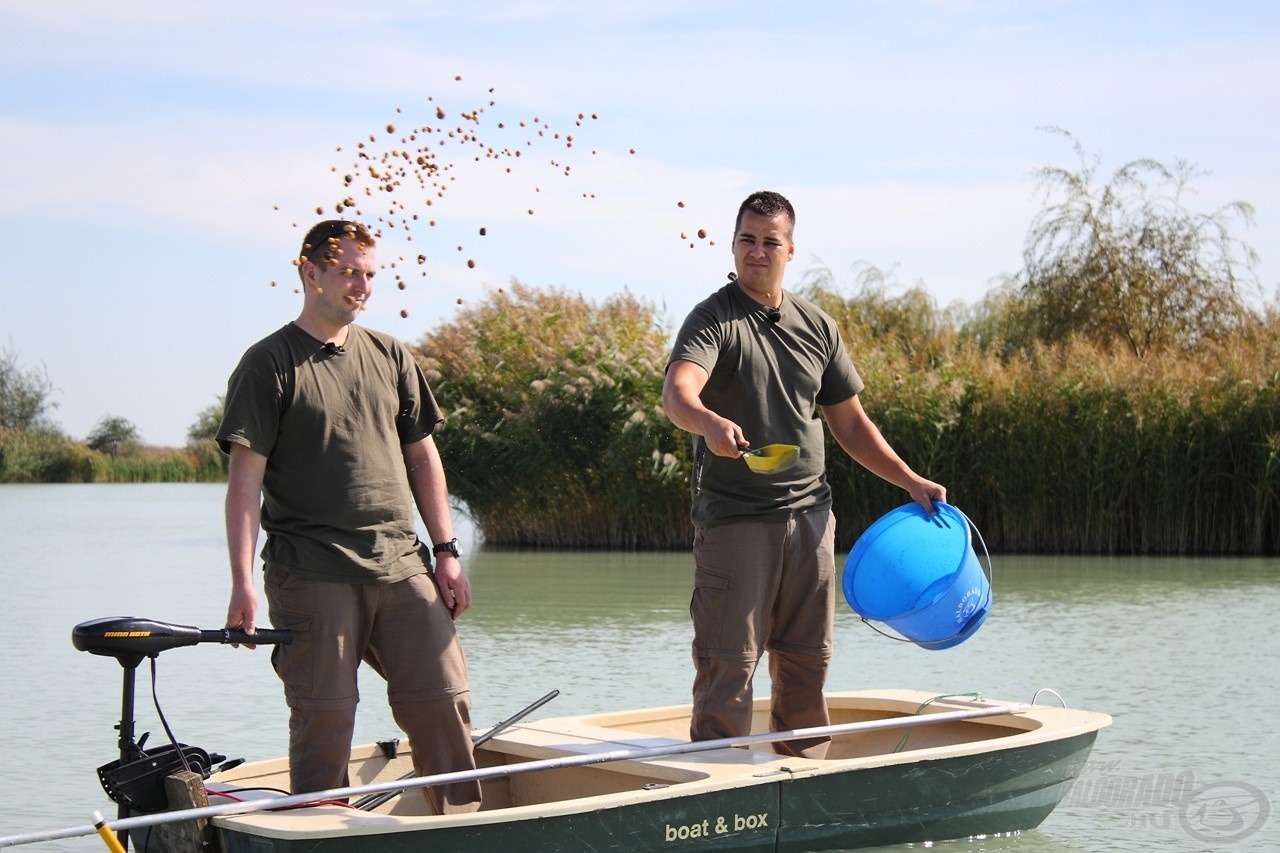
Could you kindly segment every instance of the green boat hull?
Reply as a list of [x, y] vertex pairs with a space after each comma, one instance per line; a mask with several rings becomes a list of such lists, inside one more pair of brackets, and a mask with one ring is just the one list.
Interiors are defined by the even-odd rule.
[[1097, 733], [1091, 732], [1062, 740], [973, 755], [829, 773], [798, 767], [793, 775], [777, 775], [743, 787], [639, 802], [609, 809], [398, 832], [369, 832], [302, 838], [272, 838], [219, 829], [222, 853], [407, 853], [411, 851], [469, 851], [503, 853], [534, 851], [819, 851], [934, 841], [1030, 829], [1039, 825], [1063, 797], [1085, 763]]
[[1042, 823], [1065, 795], [1083, 767], [1096, 738], [1096, 731], [1068, 739], [979, 755], [860, 770], [854, 773], [799, 777], [786, 784], [783, 796], [784, 818], [780, 827], [777, 851], [813, 851], [858, 848], [954, 839], [1031, 829]]

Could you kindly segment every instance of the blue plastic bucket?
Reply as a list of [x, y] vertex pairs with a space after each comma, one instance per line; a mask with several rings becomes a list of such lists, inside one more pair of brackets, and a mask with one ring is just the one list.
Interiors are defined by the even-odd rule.
[[881, 621], [908, 640], [924, 648], [936, 650], [953, 647], [972, 636], [986, 619], [992, 600], [991, 583], [972, 547], [971, 524], [963, 513], [948, 504], [935, 502], [936, 514], [931, 517], [915, 502], [899, 507], [877, 520], [857, 541], [847, 559], [842, 578], [844, 596], [852, 609], [865, 620]]

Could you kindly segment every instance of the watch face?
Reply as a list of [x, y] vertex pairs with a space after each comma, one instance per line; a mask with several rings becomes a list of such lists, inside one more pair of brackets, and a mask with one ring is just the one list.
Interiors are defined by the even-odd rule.
[[444, 553], [449, 553], [456, 557], [460, 557], [460, 553], [455, 539], [451, 541], [434, 545], [432, 550], [434, 555], [438, 555]]

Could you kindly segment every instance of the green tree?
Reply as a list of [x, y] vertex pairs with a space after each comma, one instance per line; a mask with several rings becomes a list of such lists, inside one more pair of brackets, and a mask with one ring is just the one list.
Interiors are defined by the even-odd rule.
[[90, 449], [113, 456], [127, 454], [138, 449], [141, 444], [137, 429], [132, 423], [121, 417], [107, 414], [100, 418], [86, 439], [86, 444]]
[[195, 445], [202, 441], [215, 439], [217, 431], [221, 423], [225, 407], [225, 394], [216, 396], [215, 403], [198, 413], [196, 421], [190, 426], [187, 435], [188, 445]]
[[43, 368], [31, 368], [25, 369], [20, 366], [17, 353], [12, 348], [5, 348], [0, 354], [0, 429], [20, 431], [35, 430], [54, 430], [47, 414], [58, 405], [50, 397], [54, 388]]
[[1192, 212], [1183, 205], [1193, 179], [1203, 174], [1181, 159], [1172, 166], [1150, 159], [1133, 160], [1118, 168], [1105, 183], [1098, 184], [1098, 159], [1087, 157], [1080, 143], [1066, 130], [1048, 128], [1070, 139], [1081, 162], [1077, 171], [1051, 166], [1037, 172], [1047, 200], [1060, 194], [1034, 218], [1025, 242], [1022, 292], [1041, 341], [1058, 343], [1077, 333], [1102, 346], [1122, 345], [1140, 357], [1157, 350], [1192, 347], [1204, 338], [1219, 338], [1241, 326], [1250, 316], [1243, 297], [1245, 288], [1255, 284], [1256, 252], [1230, 232], [1235, 220], [1251, 225], [1254, 209], [1245, 202], [1232, 202], [1208, 214]]

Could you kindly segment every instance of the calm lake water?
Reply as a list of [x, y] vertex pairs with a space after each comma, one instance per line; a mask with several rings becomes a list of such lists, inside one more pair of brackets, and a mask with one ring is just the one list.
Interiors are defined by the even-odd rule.
[[[1038, 688], [1054, 688], [1069, 705], [1110, 713], [1115, 725], [1101, 732], [1082, 783], [1040, 828], [1017, 836], [931, 845], [942, 851], [1279, 850], [1280, 744], [1275, 721], [1280, 692], [1274, 673], [1280, 608], [1280, 559], [1130, 559], [1054, 558], [993, 555], [995, 599], [989, 620], [973, 638], [951, 650], [929, 651], [877, 635], [841, 602], [831, 688], [911, 687], [942, 693], [974, 692], [1015, 702], [1029, 701]], [[0, 836], [84, 825], [94, 809], [116, 813], [99, 786], [95, 769], [117, 757], [116, 726], [121, 712], [122, 669], [114, 659], [77, 652], [69, 640], [74, 624], [104, 616], [139, 616], [208, 629], [223, 625], [229, 575], [222, 532], [222, 485], [0, 485], [4, 621], [0, 625]], [[458, 625], [470, 660], [476, 726], [495, 724], [554, 688], [561, 694], [533, 717], [687, 703], [690, 683], [688, 604], [692, 572], [689, 554], [486, 552], [462, 522], [459, 526], [477, 603]], [[266, 652], [204, 644], [163, 652], [157, 659], [156, 697], [178, 740], [253, 761], [285, 753], [286, 710]], [[363, 682], [358, 743], [397, 735], [375, 675]], [[137, 670], [137, 733], [152, 732], [150, 746], [166, 741], [152, 695], [147, 662]], [[27, 850], [102, 850], [95, 837], [17, 847]], [[761, 674], [756, 691], [768, 691], [767, 675]], [[962, 506], [981, 527], [980, 512]]]

